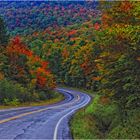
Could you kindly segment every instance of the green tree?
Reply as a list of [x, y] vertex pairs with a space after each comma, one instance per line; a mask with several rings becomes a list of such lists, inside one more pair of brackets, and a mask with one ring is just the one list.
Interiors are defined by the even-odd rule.
[[[139, 18], [139, 2], [124, 1], [120, 2], [110, 3], [111, 8], [105, 9], [104, 8], [104, 12], [102, 20], [103, 24], [102, 25], [102, 30], [97, 33], [97, 39], [96, 44], [100, 47], [102, 51], [98, 60], [98, 64], [100, 65], [100, 69], [99, 70], [102, 76], [103, 77], [101, 81], [102, 83], [102, 88], [101, 92], [111, 97], [120, 107], [123, 112], [123, 113], [127, 112], [126, 110], [135, 108], [139, 107], [139, 103], [138, 101], [140, 97], [139, 95], [140, 89], [140, 73], [139, 69], [140, 69], [139, 55], [140, 49], [139, 45], [140, 31], [140, 26], [136, 23]], [[118, 22], [118, 21], [122, 21], [123, 22]]]
[[0, 46], [6, 46], [8, 43], [9, 36], [8, 36], [5, 24], [2, 18], [0, 16]]

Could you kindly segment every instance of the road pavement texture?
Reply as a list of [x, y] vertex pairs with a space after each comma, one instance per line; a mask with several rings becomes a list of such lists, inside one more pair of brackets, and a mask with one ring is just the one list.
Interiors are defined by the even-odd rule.
[[76, 111], [77, 110], [85, 106], [90, 102], [91, 98], [90, 96], [81, 92], [76, 91], [67, 89], [59, 88], [55, 89], [64, 95], [66, 99], [58, 103], [52, 104], [54, 105], [41, 106], [29, 107], [25, 107], [10, 109], [0, 110], [0, 139], [55, 139], [53, 140], [60, 139], [72, 139], [71, 134], [69, 128], [69, 121], [71, 117]]

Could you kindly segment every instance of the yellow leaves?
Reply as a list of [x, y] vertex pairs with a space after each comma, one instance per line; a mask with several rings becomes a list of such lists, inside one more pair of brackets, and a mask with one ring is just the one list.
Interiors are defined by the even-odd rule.
[[110, 56], [110, 52], [103, 52], [100, 56], [100, 58], [102, 58]]
[[46, 81], [46, 86], [49, 88], [47, 89], [52, 89], [56, 88], [56, 81], [53, 75], [54, 74], [49, 74], [48, 76], [47, 74]]
[[77, 73], [77, 68], [75, 67], [71, 67], [68, 73], [73, 76], [77, 76], [78, 72]]
[[140, 57], [139, 58], [138, 56], [136, 60], [140, 61]]
[[97, 63], [102, 61], [102, 59], [95, 59], [94, 62], [98, 62]]
[[35, 85], [37, 81], [37, 79], [32, 79], [31, 82], [31, 84]]
[[0, 72], [0, 80], [4, 79], [4, 74]]
[[96, 64], [96, 68], [100, 71], [104, 70], [104, 67], [100, 64]]
[[103, 84], [105, 84], [109, 81], [107, 79], [103, 78], [102, 81]]
[[113, 33], [111, 32], [113, 31], [110, 27], [108, 31], [109, 33]]
[[102, 92], [103, 94], [109, 97], [112, 97], [114, 94], [114, 89], [103, 89]]
[[30, 83], [28, 84], [28, 88], [33, 89], [35, 88], [37, 83], [37, 79], [32, 79]]
[[69, 57], [69, 53], [67, 49], [65, 47], [63, 51], [62, 50], [62, 55], [64, 58], [68, 58]]
[[81, 59], [81, 57], [86, 59], [87, 57], [88, 59], [91, 54], [93, 48], [91, 47], [93, 46], [88, 45], [84, 45], [86, 46], [83, 46], [79, 49], [76, 51], [74, 55], [76, 59], [80, 59], [79, 58]]
[[72, 59], [71, 63], [72, 65], [77, 64], [77, 60], [76, 59]]
[[99, 81], [103, 78], [100, 76], [96, 77], [92, 77], [92, 80], [97, 81]]
[[42, 46], [43, 49], [47, 48], [47, 44], [44, 43]]

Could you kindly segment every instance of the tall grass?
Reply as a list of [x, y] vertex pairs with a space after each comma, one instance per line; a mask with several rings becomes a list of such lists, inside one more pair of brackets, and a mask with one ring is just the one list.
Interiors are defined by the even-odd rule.
[[102, 139], [106, 138], [111, 139], [136, 139], [140, 138], [140, 133], [139, 135], [140, 127], [140, 111], [138, 110], [129, 111], [128, 114], [122, 122], [121, 114], [117, 105], [116, 104], [111, 102], [105, 103], [102, 100], [102, 96], [101, 96], [98, 94], [97, 93], [95, 97], [89, 106], [83, 109], [82, 109], [77, 113], [75, 115], [72, 119], [71, 122], [71, 128], [74, 140], [75, 139]]

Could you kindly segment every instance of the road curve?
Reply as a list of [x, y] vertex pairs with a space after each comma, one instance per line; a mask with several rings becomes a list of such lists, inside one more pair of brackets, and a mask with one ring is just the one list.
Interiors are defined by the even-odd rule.
[[65, 100], [62, 101], [58, 103], [51, 105], [44, 106], [28, 107], [16, 108], [12, 109], [0, 110], [0, 139], [55, 139], [53, 140], [60, 139], [72, 139], [69, 128], [69, 120], [72, 115], [79, 109], [85, 106], [90, 102], [91, 98], [90, 96], [84, 93], [68, 89], [60, 88], [55, 89], [65, 95]]

